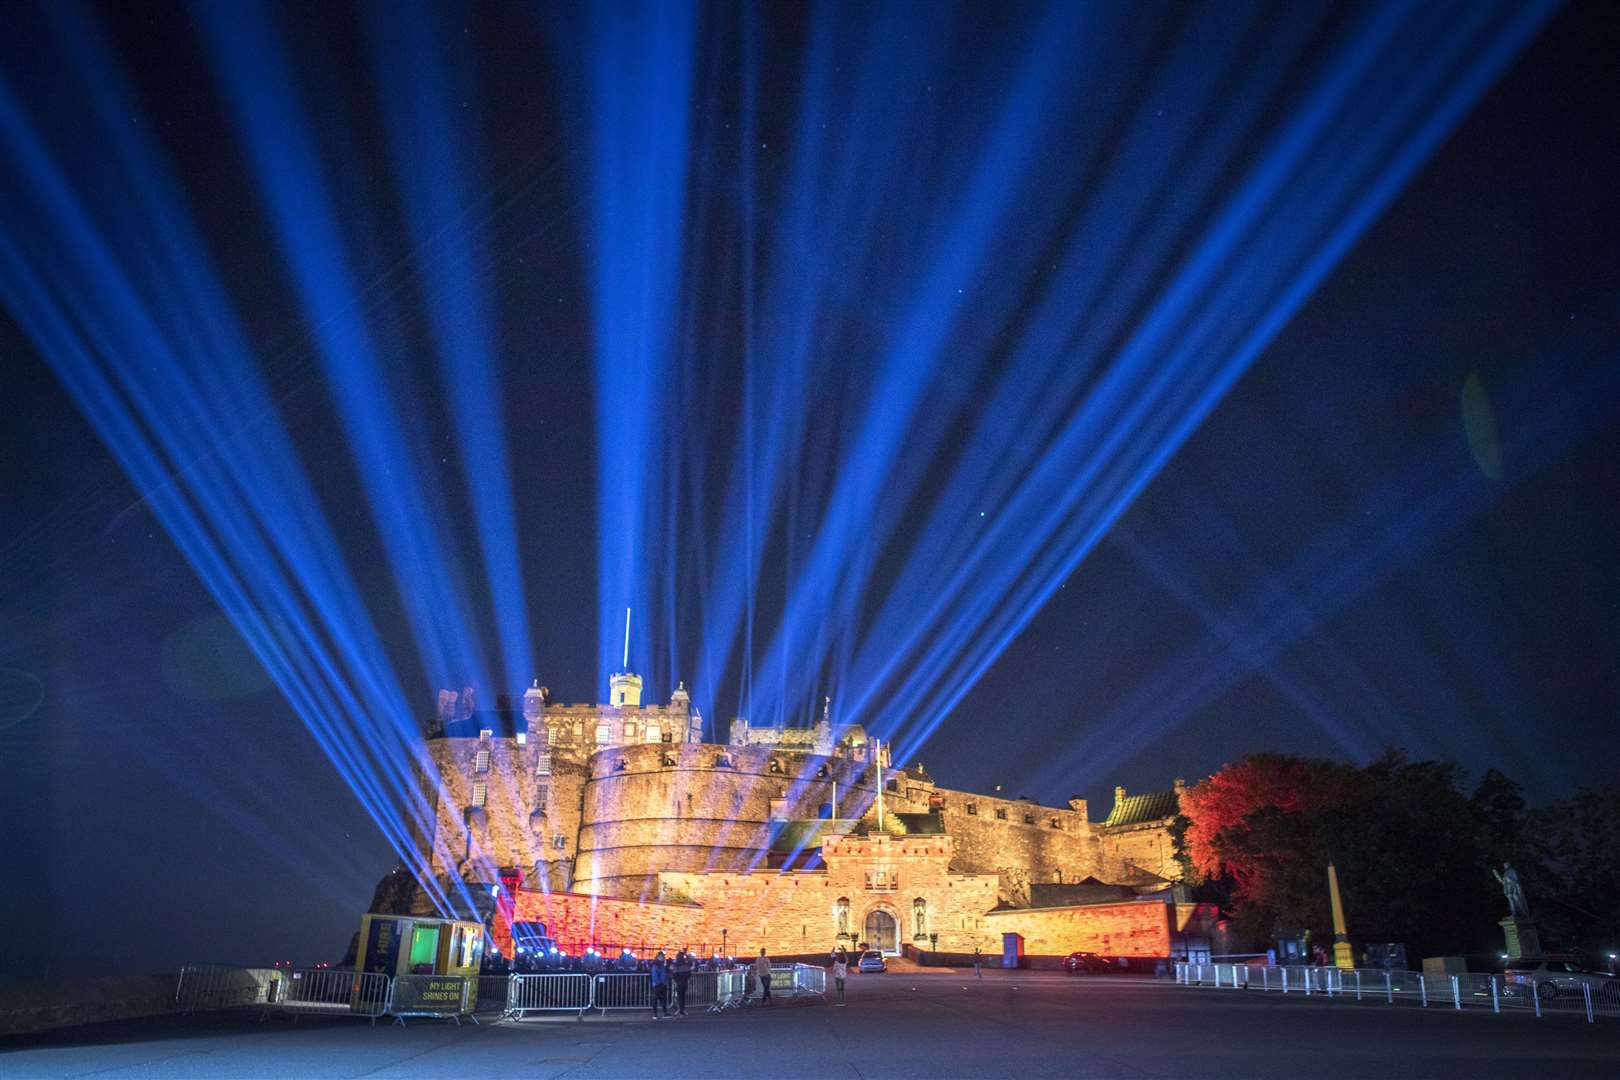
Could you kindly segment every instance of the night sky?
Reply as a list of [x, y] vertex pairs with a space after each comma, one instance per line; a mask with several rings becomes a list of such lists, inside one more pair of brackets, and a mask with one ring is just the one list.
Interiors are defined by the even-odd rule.
[[[1078, 792], [1102, 818], [1117, 785], [1154, 790], [1257, 750], [1364, 758], [1387, 746], [1510, 773], [1538, 800], [1617, 781], [1620, 744], [1620, 17], [1597, 2], [1555, 12], [1098, 543], [913, 753], [942, 785], [1060, 801]], [[394, 852], [76, 403], [15, 305], [0, 314], [6, 417], [0, 436], [0, 905], [21, 939], [0, 953], [6, 978], [92, 966], [155, 971], [193, 958], [246, 963], [336, 959]], [[601, 700], [599, 445], [598, 411], [590, 280], [597, 242], [586, 209], [579, 67], [558, 44], [577, 32], [575, 15], [486, 5], [437, 17], [450, 69], [467, 77], [460, 130], [479, 157], [476, 203], [456, 224], [481, 238], [474, 270], [489, 290], [500, 412], [477, 421], [506, 432], [523, 595], [468, 601], [482, 635], [511, 603], [527, 616], [534, 675], [565, 701]], [[9, 5], [0, 65], [5, 93], [83, 188], [117, 199], [117, 170], [100, 174], [94, 128], [77, 112], [65, 43], [91, 27], [135, 88], [128, 122], [149, 132], [173, 171], [279, 413], [385, 644], [423, 716], [441, 680], [420, 659], [353, 453], [315, 352], [309, 314], [290, 284], [237, 125], [187, 9], [115, 4], [64, 30], [42, 5]], [[772, 252], [771, 193], [784, 185], [808, 33], [796, 7], [756, 23], [718, 5], [703, 12], [694, 53], [689, 212], [684, 329], [702, 342], [675, 430], [719, 490], [731, 465], [744, 341], [783, 329], [748, 313], [737, 208], [757, 183], [760, 266]], [[440, 386], [417, 254], [387, 141], [380, 102], [361, 15], [309, 4], [280, 18], [360, 288], [356, 301], [384, 351], [416, 465], [435, 487], [427, 505], [462, 553], [476, 553], [458, 454], [465, 438]], [[989, 9], [958, 18], [952, 48], [984, 51], [921, 129], [867, 134], [897, 154], [970, 159], [987, 93], [1036, 9], [990, 21]], [[838, 247], [874, 249], [836, 312], [843, 350], [815, 384], [866, 392], [862, 346], [895, 316], [881, 268], [912, 222], [879, 220]], [[693, 685], [721, 730], [745, 694], [735, 657], [710, 688], [683, 666], [696, 652], [697, 622], [650, 628], [649, 697], [666, 701], [674, 674]], [[822, 442], [841, 405], [807, 390], [803, 483], [814, 489], [839, 460]], [[1108, 81], [1112, 110], [1187, 73], [1147, 63]], [[9, 137], [0, 197], [5, 232], [26, 228]], [[1084, 201], [1085, 173], [1055, 166], [1047, 183], [1054, 203]], [[1333, 9], [1299, 56], [1308, 68], [1356, 9]], [[768, 627], [780, 614], [783, 586], [761, 580], [757, 621]], [[911, 499], [926, 506], [946, 466], [924, 461]], [[814, 536], [813, 520], [774, 525], [769, 548]], [[1148, 61], [1168, 55], [1151, 42], [1174, 18], [1160, 11], [1140, 28]], [[926, 218], [932, 188], [894, 196]], [[863, 33], [854, 7], [838, 9], [845, 36]], [[683, 577], [677, 609], [702, 586]], [[799, 693], [819, 703], [814, 672]]]

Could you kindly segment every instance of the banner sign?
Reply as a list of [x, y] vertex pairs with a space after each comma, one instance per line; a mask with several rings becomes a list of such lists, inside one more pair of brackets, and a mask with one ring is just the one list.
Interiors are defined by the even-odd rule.
[[398, 955], [400, 944], [400, 920], [372, 917], [369, 923], [368, 935], [364, 950], [365, 962], [362, 970], [366, 972], [393, 975], [397, 969]]
[[459, 976], [407, 975], [394, 979], [392, 1012], [397, 1015], [456, 1015], [462, 1013], [467, 979]]

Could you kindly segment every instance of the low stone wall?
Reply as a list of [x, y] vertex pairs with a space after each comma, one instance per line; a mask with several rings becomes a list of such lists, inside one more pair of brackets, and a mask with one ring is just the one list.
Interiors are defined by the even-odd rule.
[[0, 1035], [15, 1035], [73, 1026], [156, 1015], [172, 1012], [176, 990], [176, 975], [167, 974], [146, 976], [116, 976], [0, 984]]

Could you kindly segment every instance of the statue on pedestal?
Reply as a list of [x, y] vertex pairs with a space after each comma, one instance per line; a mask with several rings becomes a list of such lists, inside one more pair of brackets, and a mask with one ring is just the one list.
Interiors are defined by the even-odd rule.
[[1493, 875], [1501, 886], [1510, 906], [1509, 918], [1529, 919], [1530, 915], [1526, 898], [1518, 876], [1510, 863], [1504, 862], [1502, 871], [1492, 870]]
[[1505, 937], [1506, 951], [1510, 959], [1541, 956], [1541, 946], [1536, 925], [1530, 917], [1527, 901], [1517, 873], [1509, 863], [1504, 862], [1502, 871], [1491, 871], [1501, 886], [1511, 908], [1508, 916], [1500, 921]]

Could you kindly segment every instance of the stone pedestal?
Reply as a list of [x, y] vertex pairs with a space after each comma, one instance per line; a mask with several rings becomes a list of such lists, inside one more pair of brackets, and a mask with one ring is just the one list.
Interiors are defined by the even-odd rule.
[[1541, 946], [1536, 924], [1530, 920], [1510, 916], [1500, 921], [1505, 937], [1506, 951], [1510, 959], [1519, 959], [1525, 957], [1537, 957], [1541, 955]]

